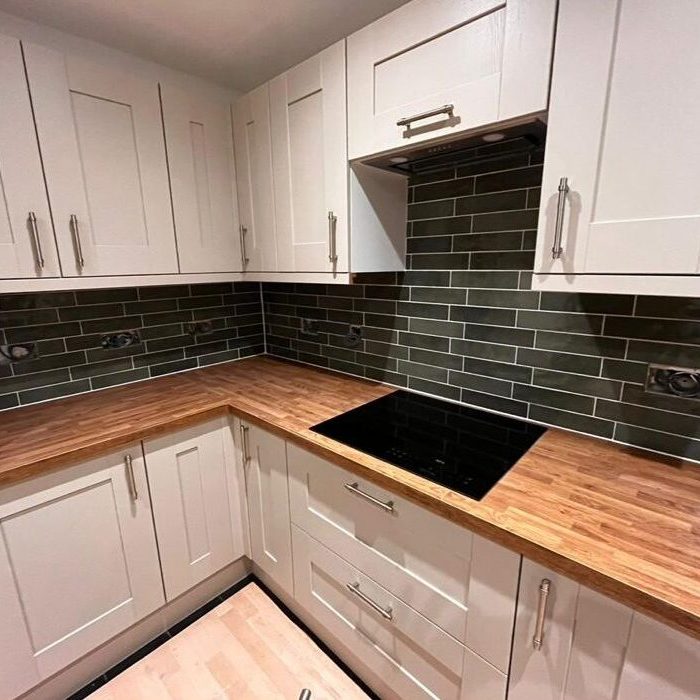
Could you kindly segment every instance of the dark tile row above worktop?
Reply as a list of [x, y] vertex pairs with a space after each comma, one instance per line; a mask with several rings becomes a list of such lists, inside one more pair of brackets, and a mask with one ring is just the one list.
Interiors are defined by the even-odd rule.
[[[543, 422], [700, 461], [700, 401], [644, 393], [643, 385], [649, 361], [700, 368], [700, 299], [610, 294], [579, 294], [531, 291], [531, 284], [541, 180], [541, 149], [520, 150], [412, 176], [409, 192], [407, 272], [359, 275], [354, 285], [263, 284], [268, 353]], [[347, 345], [348, 323], [363, 326], [363, 337], [357, 346]], [[302, 318], [317, 321], [317, 333], [302, 332]]]
[[[0, 364], [0, 409], [84, 392], [240, 358], [264, 352], [264, 334], [259, 283], [215, 283], [198, 285], [183, 285], [0, 295], [0, 344], [35, 343], [36, 356], [14, 364]], [[126, 347], [104, 348], [101, 344], [106, 335], [135, 331], [139, 341]], [[210, 321], [210, 327], [203, 333], [195, 333], [189, 324]]]

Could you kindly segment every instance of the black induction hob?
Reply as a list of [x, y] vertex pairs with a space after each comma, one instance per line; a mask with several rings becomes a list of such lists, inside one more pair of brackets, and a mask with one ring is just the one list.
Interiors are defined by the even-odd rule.
[[401, 390], [397, 391], [314, 426], [311, 430], [402, 468], [474, 499], [481, 500], [503, 475], [508, 471], [545, 431], [541, 426]]

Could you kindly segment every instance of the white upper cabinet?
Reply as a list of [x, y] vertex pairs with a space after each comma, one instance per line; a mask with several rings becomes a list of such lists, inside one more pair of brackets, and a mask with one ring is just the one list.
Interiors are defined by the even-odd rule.
[[60, 271], [43, 176], [20, 45], [17, 39], [0, 36], [0, 165], [0, 278], [55, 277], [60, 275]]
[[[638, 2], [631, 0], [597, 0], [594, 8], [577, 0], [560, 0], [535, 270], [537, 288], [644, 293], [697, 294], [700, 268], [700, 188], [696, 185], [700, 168], [700, 140], [695, 136], [700, 118], [700, 46], [698, 36], [700, 5], [696, 0], [678, 0], [672, 3]], [[679, 276], [651, 278], [642, 275]]]
[[242, 267], [239, 233], [238, 206], [236, 195], [232, 129], [230, 102], [224, 95], [218, 98], [202, 90], [185, 90], [168, 82], [162, 82], [161, 92], [178, 252], [181, 272], [188, 273], [241, 271]]
[[414, 0], [348, 37], [349, 156], [353, 159], [423, 141], [546, 110], [548, 95], [556, 0]]
[[88, 276], [173, 273], [178, 271], [158, 87], [156, 80], [140, 77], [138, 73], [108, 67], [72, 54], [24, 43], [27, 69], [63, 272], [67, 276]]
[[269, 83], [278, 265], [279, 271], [348, 272], [348, 186], [345, 57], [345, 41], [343, 40], [273, 80]]
[[233, 107], [234, 136], [240, 223], [239, 233], [242, 249], [243, 270], [253, 272], [274, 271], [278, 270], [272, 164], [272, 150], [270, 126], [269, 84], [266, 83], [236, 101]]

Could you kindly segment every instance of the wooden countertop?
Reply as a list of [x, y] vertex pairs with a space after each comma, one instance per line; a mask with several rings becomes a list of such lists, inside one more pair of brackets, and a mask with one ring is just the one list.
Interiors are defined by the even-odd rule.
[[266, 357], [258, 357], [2, 413], [0, 440], [0, 486], [228, 411], [258, 424], [374, 482], [410, 498], [448, 518], [660, 620], [700, 639], [700, 467], [689, 463], [665, 462], [653, 455], [550, 428], [534, 446], [482, 500], [477, 502], [308, 430], [310, 426], [392, 391], [383, 385]]

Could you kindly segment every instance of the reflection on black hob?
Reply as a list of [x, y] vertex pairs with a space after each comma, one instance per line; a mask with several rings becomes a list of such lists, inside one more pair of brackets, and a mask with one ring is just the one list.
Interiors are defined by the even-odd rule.
[[477, 500], [482, 499], [491, 488], [518, 460], [544, 432], [544, 428], [522, 421], [399, 390], [388, 395], [314, 426], [312, 430]]

